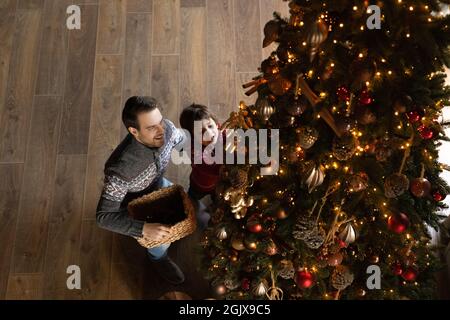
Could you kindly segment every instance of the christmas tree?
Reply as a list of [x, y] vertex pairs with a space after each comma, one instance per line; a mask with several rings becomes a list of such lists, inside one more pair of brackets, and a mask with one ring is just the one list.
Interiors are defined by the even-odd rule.
[[[263, 47], [275, 42], [278, 48], [260, 64], [260, 75], [244, 86], [248, 95], [257, 94], [255, 105], [246, 106], [242, 102], [238, 111], [234, 112], [226, 124], [227, 128], [279, 129], [280, 155], [278, 171], [273, 175], [260, 175], [261, 164], [224, 165], [210, 225], [202, 242], [205, 273], [219, 297], [229, 299], [428, 299], [435, 296], [434, 275], [439, 265], [430, 243], [429, 226], [436, 228], [440, 220], [439, 211], [446, 207], [442, 201], [450, 191], [449, 187], [439, 176], [444, 166], [438, 162], [438, 149], [441, 140], [446, 140], [439, 117], [450, 96], [450, 89], [445, 86], [444, 66], [450, 66], [450, 17], [439, 13], [444, 1], [397, 0], [371, 1], [341, 0], [292, 0], [286, 3], [290, 9], [290, 18], [277, 15], [265, 25]], [[232, 152], [246, 153], [248, 149], [238, 148]], [[379, 287], [376, 279], [378, 267], [380, 272]]]

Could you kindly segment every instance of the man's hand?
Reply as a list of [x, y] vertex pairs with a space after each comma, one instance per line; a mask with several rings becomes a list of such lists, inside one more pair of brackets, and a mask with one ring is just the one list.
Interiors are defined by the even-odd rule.
[[159, 241], [163, 239], [165, 237], [169, 235], [170, 227], [167, 226], [162, 224], [156, 223], [145, 223], [143, 229], [143, 237], [147, 239], [155, 241]]

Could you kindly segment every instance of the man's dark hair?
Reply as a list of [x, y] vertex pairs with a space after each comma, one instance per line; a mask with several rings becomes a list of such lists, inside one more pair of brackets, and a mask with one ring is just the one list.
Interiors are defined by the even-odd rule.
[[184, 108], [180, 116], [180, 124], [181, 128], [186, 129], [193, 137], [194, 125], [194, 121], [200, 121], [206, 119], [213, 119], [217, 123], [216, 118], [210, 112], [206, 106], [197, 104], [193, 104], [185, 108]]
[[126, 128], [132, 127], [139, 130], [139, 124], [137, 120], [138, 114], [144, 112], [148, 112], [160, 107], [160, 106], [156, 99], [152, 97], [146, 96], [131, 96], [126, 102], [122, 114], [122, 120]]

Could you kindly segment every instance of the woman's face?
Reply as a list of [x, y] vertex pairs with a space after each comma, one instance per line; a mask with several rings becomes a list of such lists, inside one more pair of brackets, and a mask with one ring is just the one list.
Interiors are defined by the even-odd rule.
[[219, 135], [219, 132], [217, 124], [212, 118], [207, 118], [209, 119], [203, 119], [202, 122], [202, 145], [205, 146], [216, 143]]

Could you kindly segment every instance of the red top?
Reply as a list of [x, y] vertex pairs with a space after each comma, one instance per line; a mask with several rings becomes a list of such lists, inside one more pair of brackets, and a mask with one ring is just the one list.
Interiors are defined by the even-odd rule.
[[[205, 147], [202, 147], [202, 164], [194, 164], [194, 157], [192, 157], [192, 165], [191, 163], [192, 170], [190, 176], [190, 183], [193, 188], [198, 191], [204, 193], [209, 193], [214, 191], [217, 184], [219, 180], [219, 172], [222, 164], [217, 164], [215, 163], [211, 164], [207, 164], [204, 159], [208, 156], [203, 153]], [[194, 156], [194, 149], [192, 153]], [[219, 135], [219, 140], [221, 138]]]

